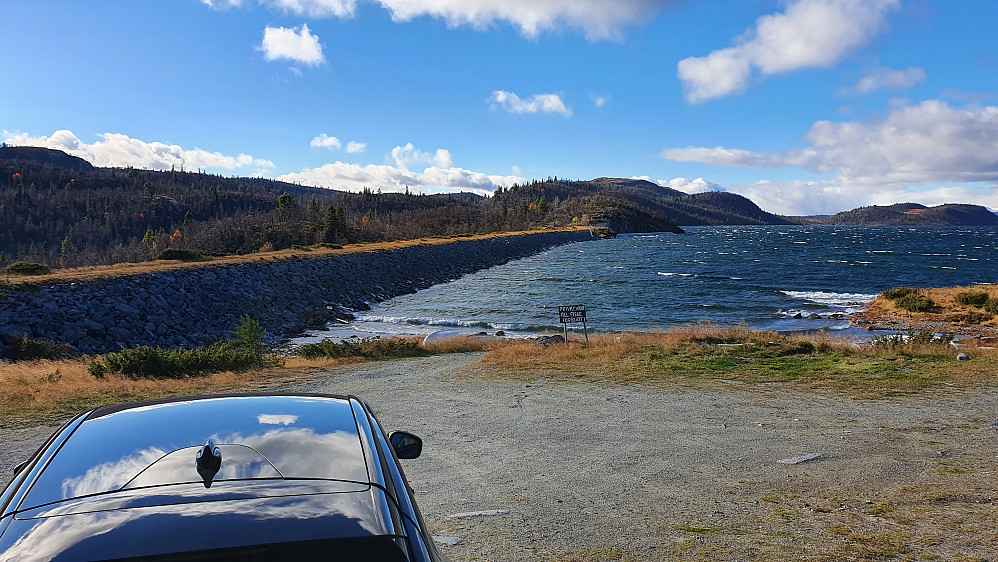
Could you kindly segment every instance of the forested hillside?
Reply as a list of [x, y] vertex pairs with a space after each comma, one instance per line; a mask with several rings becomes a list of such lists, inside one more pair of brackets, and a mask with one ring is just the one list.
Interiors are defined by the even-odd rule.
[[647, 181], [606, 178], [574, 182], [555, 178], [499, 189], [489, 198], [471, 194], [417, 195], [413, 193], [347, 192], [301, 186], [259, 178], [235, 178], [201, 173], [92, 167], [85, 161], [54, 150], [0, 146], [0, 266], [17, 260], [64, 267], [150, 260], [166, 249], [196, 250], [208, 254], [245, 253], [319, 243], [350, 243], [593, 224], [607, 225], [617, 232], [682, 232], [676, 225], [785, 223], [785, 219], [763, 212], [748, 199], [728, 193], [685, 194]]
[[966, 204], [945, 204], [933, 207], [912, 203], [900, 203], [888, 206], [875, 206], [863, 207], [839, 213], [828, 217], [810, 218], [808, 222], [823, 224], [848, 225], [894, 225], [939, 226], [990, 225], [998, 225], [998, 216], [982, 206]]

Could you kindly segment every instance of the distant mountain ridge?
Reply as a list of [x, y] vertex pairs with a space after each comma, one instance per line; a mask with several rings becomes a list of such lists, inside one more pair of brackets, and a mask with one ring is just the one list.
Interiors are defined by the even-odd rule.
[[[679, 226], [728, 225], [796, 224], [792, 220], [763, 211], [754, 202], [740, 195], [724, 192], [710, 192], [689, 194], [645, 180], [601, 177], [592, 180], [572, 181], [555, 179], [533, 182], [525, 186], [516, 187], [518, 193], [528, 188], [535, 194], [542, 194], [550, 199], [580, 193], [626, 201], [651, 216], [663, 217]], [[650, 230], [629, 228], [621, 231], [646, 232]]]
[[25, 162], [32, 162], [44, 166], [48, 165], [58, 168], [76, 171], [92, 171], [95, 167], [86, 160], [58, 150], [40, 147], [18, 146], [12, 146], [4, 144], [0, 148], [0, 160], [7, 160]]
[[967, 204], [945, 204], [932, 207], [914, 203], [899, 203], [887, 206], [868, 206], [838, 213], [830, 216], [814, 217], [798, 217], [805, 223], [816, 224], [874, 226], [998, 226], [998, 215], [979, 205]]

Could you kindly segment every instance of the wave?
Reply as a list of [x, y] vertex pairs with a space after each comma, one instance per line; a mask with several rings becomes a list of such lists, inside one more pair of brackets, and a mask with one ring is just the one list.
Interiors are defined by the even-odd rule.
[[691, 277], [707, 279], [726, 280], [744, 280], [743, 277], [721, 275], [707, 274], [679, 273], [681, 272], [657, 272], [658, 275], [670, 277], [672, 276]]
[[860, 304], [868, 304], [876, 298], [877, 294], [851, 293], [844, 293], [817, 291], [791, 291], [781, 290], [780, 292], [792, 298], [803, 300], [828, 306], [845, 307]]
[[[400, 316], [365, 315], [357, 317], [352, 325], [356, 326], [363, 323], [442, 327], [466, 328], [509, 331], [530, 332], [558, 331], [564, 328], [560, 325], [553, 325], [518, 323], [494, 322], [475, 320], [444, 319], [436, 318], [420, 318]], [[574, 329], [569, 327], [570, 332]]]

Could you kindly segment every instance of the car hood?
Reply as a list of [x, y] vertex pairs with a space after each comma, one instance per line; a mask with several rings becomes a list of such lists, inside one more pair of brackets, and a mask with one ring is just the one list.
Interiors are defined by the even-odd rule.
[[188, 552], [307, 541], [349, 541], [394, 536], [393, 524], [382, 516], [385, 497], [380, 489], [362, 484], [317, 482], [298, 486], [285, 486], [283, 494], [277, 486], [261, 494], [258, 483], [251, 489], [238, 483], [210, 490], [187, 485], [118, 493], [58, 503], [21, 512], [0, 522], [0, 559], [97, 559], [154, 556]]

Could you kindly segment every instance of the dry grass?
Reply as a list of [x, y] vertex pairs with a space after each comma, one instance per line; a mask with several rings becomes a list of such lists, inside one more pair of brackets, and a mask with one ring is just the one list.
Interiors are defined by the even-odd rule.
[[[998, 301], [998, 284], [987, 284], [968, 287], [963, 286], [953, 287], [919, 289], [920, 293], [931, 299], [936, 305], [932, 312], [915, 313], [899, 308], [891, 301], [879, 295], [866, 312], [855, 315], [853, 320], [882, 321], [898, 320], [915, 323], [951, 323], [957, 325], [961, 324], [998, 329], [998, 316], [990, 314], [980, 308], [960, 304], [956, 302], [956, 295], [965, 292], [986, 292], [991, 300]], [[960, 331], [958, 326], [954, 326], [954, 331]]]
[[[0, 275], [0, 284], [15, 288], [22, 285], [33, 286], [96, 280], [107, 278], [192, 268], [215, 267], [252, 262], [320, 258], [357, 253], [389, 251], [418, 246], [432, 246], [446, 244], [464, 240], [477, 240], [550, 231], [531, 231], [496, 233], [426, 238], [402, 241], [350, 244], [338, 249], [326, 248], [318, 248], [307, 251], [294, 249], [217, 257], [208, 262], [186, 262], [170, 260], [159, 260], [137, 263], [121, 263], [108, 266], [100, 266], [60, 269], [53, 270], [51, 274], [34, 276]], [[579, 230], [584, 227], [574, 227], [555, 230]]]
[[[96, 406], [162, 397], [225, 392], [262, 390], [287, 381], [296, 381], [322, 375], [330, 368], [364, 362], [362, 357], [329, 358], [323, 357], [309, 359], [299, 356], [283, 358], [281, 366], [239, 373], [225, 372], [206, 376], [177, 379], [130, 378], [106, 374], [105, 379], [95, 379], [87, 373], [89, 359], [0, 362], [0, 426], [41, 419], [58, 419]], [[461, 336], [438, 341], [425, 348], [434, 354], [482, 351], [494, 344], [482, 338]]]
[[773, 332], [756, 332], [743, 328], [724, 328], [713, 325], [697, 325], [656, 333], [593, 336], [589, 348], [577, 343], [540, 348], [525, 342], [497, 344], [486, 353], [477, 370], [485, 376], [540, 378], [544, 377], [615, 384], [671, 384], [688, 385], [719, 384], [751, 385], [790, 384], [872, 398], [915, 393], [945, 386], [995, 385], [998, 368], [998, 355], [991, 350], [964, 349], [971, 361], [957, 362], [955, 349], [945, 344], [926, 343], [877, 348], [824, 337], [789, 337]]
[[59, 419], [97, 406], [162, 397], [263, 389], [288, 381], [305, 379], [322, 374], [330, 367], [358, 362], [356, 359], [318, 359], [288, 358], [282, 367], [264, 369], [240, 373], [224, 372], [202, 377], [179, 379], [132, 379], [119, 376], [108, 376], [100, 381], [87, 374], [87, 360], [53, 360], [27, 361], [14, 363], [0, 362], [0, 426]]

